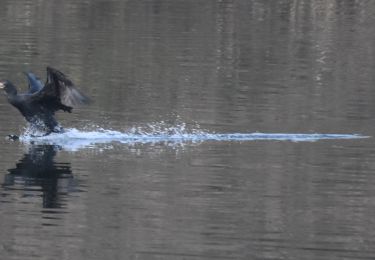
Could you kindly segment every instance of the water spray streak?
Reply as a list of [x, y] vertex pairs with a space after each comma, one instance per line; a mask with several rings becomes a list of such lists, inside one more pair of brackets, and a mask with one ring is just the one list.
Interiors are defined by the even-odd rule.
[[96, 129], [93, 131], [87, 131], [79, 130], [74, 128], [68, 129], [63, 133], [57, 134], [52, 134], [45, 136], [35, 137], [26, 133], [20, 136], [20, 140], [27, 143], [59, 145], [65, 149], [72, 151], [95, 145], [115, 142], [125, 144], [166, 143], [174, 145], [181, 145], [189, 143], [198, 143], [210, 141], [221, 142], [243, 142], [264, 140], [273, 141], [311, 142], [320, 140], [335, 139], [352, 139], [367, 138], [366, 136], [351, 134], [321, 134], [317, 133], [311, 134], [289, 133], [212, 133], [196, 128], [188, 130], [184, 124], [171, 127], [163, 127], [161, 124], [144, 127], [132, 128], [124, 132], [102, 129]]

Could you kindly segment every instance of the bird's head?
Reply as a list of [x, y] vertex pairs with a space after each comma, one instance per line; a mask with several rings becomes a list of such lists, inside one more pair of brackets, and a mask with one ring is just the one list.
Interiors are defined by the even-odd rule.
[[10, 96], [11, 95], [16, 95], [17, 93], [16, 87], [9, 81], [7, 80], [3, 81], [0, 81], [0, 89], [3, 89], [6, 95]]

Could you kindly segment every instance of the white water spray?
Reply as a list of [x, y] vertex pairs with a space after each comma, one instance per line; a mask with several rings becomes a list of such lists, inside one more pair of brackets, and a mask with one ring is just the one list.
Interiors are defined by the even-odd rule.
[[60, 146], [64, 149], [72, 151], [100, 144], [106, 144], [114, 142], [131, 145], [134, 144], [160, 143], [166, 143], [176, 145], [180, 145], [190, 143], [197, 143], [210, 141], [223, 142], [243, 142], [260, 140], [277, 141], [310, 142], [321, 140], [334, 139], [350, 139], [367, 138], [365, 136], [354, 134], [324, 134], [316, 133], [312, 134], [290, 133], [216, 133], [202, 130], [199, 126], [189, 127], [184, 123], [180, 123], [174, 126], [170, 126], [164, 122], [159, 122], [140, 127], [133, 127], [122, 132], [93, 126], [91, 130], [80, 130], [73, 128], [68, 128], [62, 133], [54, 133], [44, 136], [41, 133], [37, 138], [35, 133], [27, 131], [20, 136], [20, 140], [25, 143], [46, 144], [51, 144]]

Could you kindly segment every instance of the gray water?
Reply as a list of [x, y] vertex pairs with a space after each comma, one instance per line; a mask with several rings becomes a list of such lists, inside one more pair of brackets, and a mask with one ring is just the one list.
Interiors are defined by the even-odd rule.
[[[12, 80], [20, 89], [27, 89], [23, 71], [32, 71], [45, 79], [45, 66], [50, 65], [63, 71], [94, 101], [90, 106], [75, 108], [72, 114], [60, 113], [56, 116], [68, 132], [43, 138], [32, 138], [25, 132], [26, 123], [17, 111], [7, 103], [4, 96], [0, 100], [0, 259], [247, 259], [375, 259], [375, 253], [375, 75], [375, 1], [334, 1], [280, 0], [276, 1], [230, 0], [62, 1], [0, 0], [0, 78]], [[21, 135], [21, 141], [14, 142], [4, 139], [7, 134]]]

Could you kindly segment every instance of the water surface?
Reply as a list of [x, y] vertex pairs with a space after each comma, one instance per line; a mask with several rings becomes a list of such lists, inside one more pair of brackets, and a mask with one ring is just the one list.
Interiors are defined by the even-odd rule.
[[[0, 170], [0, 251], [3, 259], [286, 259], [371, 259], [375, 257], [374, 185], [375, 81], [373, 70], [375, 66], [375, 1], [213, 1], [171, 1], [167, 0], [115, 1], [0, 1], [0, 78], [7, 78], [23, 89], [27, 86], [22, 71], [32, 71], [44, 78], [46, 65], [60, 69], [94, 100], [92, 106], [76, 108], [73, 114], [58, 113], [59, 122], [68, 130], [62, 135], [33, 138], [28, 135], [22, 117], [1, 97], [0, 102]], [[15, 143], [4, 138], [9, 134], [21, 135], [21, 140]]]

